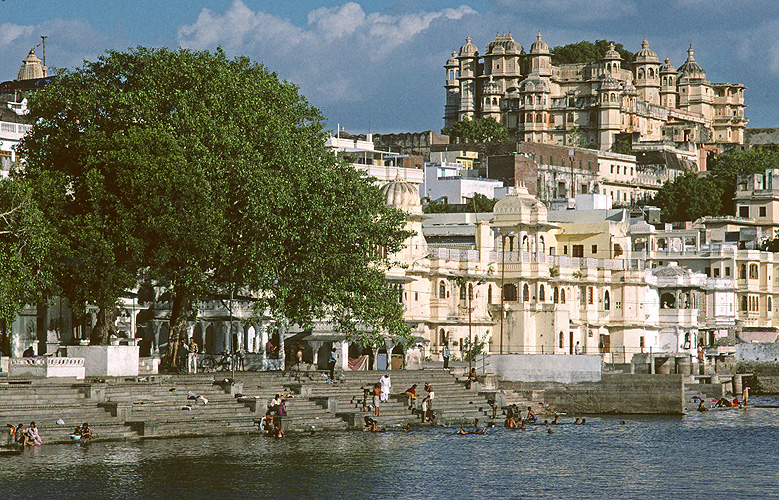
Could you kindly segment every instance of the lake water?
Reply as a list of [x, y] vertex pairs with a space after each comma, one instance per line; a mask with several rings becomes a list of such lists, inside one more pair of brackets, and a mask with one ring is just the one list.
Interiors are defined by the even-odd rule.
[[[754, 408], [696, 413], [679, 418], [587, 417], [587, 426], [559, 425], [549, 435], [543, 426], [532, 426], [525, 431], [493, 427], [487, 435], [457, 435], [454, 428], [419, 429], [382, 433], [345, 432], [289, 437], [279, 440], [258, 436], [176, 439], [43, 446], [12, 457], [0, 457], [0, 498], [5, 499], [216, 499], [221, 500], [244, 499], [353, 498], [357, 499], [400, 498], [448, 499], [453, 498], [526, 498], [533, 499], [773, 498], [779, 495], [779, 408]], [[753, 405], [779, 405], [779, 398], [751, 398]]]

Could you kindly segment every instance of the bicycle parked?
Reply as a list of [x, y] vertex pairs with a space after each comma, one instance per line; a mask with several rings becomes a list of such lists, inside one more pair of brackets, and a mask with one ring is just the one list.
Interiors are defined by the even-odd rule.
[[220, 355], [210, 354], [206, 354], [202, 356], [201, 367], [204, 372], [221, 371], [227, 371], [231, 370], [231, 366], [232, 356], [227, 351], [223, 351]]

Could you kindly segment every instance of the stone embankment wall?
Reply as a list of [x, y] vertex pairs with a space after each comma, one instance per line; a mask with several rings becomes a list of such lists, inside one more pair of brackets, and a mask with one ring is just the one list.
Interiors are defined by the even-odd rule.
[[[582, 382], [595, 382], [601, 380], [601, 357], [596, 355], [547, 355], [525, 354], [489, 354], [485, 360], [485, 372], [495, 373], [501, 381], [536, 382], [554, 382], [570, 384]], [[477, 365], [481, 365], [481, 361], [477, 361]]]
[[744, 385], [749, 385], [752, 394], [779, 394], [779, 342], [757, 342], [753, 343], [737, 344], [735, 357], [737, 362], [736, 373], [752, 374], [744, 379]]
[[544, 395], [545, 403], [559, 412], [585, 414], [682, 414], [684, 410], [684, 391], [682, 375], [604, 374], [600, 382], [569, 385], [546, 388]]

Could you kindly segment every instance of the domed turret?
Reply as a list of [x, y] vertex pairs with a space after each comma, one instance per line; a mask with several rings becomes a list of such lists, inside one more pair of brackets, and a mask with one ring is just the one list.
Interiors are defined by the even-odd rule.
[[695, 60], [693, 56], [693, 49], [691, 44], [687, 52], [688, 52], [688, 57], [684, 64], [681, 65], [678, 71], [678, 78], [701, 79], [705, 79], [706, 75], [705, 71]]
[[667, 57], [659, 70], [661, 82], [660, 95], [661, 105], [671, 108], [675, 108], [677, 104], [677, 96], [676, 79], [677, 75], [675, 67], [669, 63], [671, 62]]
[[530, 71], [544, 77], [552, 77], [552, 71], [551, 56], [548, 45], [541, 39], [540, 31], [537, 36], [537, 40], [532, 44], [529, 56], [530, 64]]
[[616, 51], [614, 43], [610, 43], [609, 48], [606, 52], [601, 60], [622, 60], [622, 59], [618, 51]]
[[601, 81], [599, 89], [602, 91], [617, 91], [621, 90], [621, 86], [620, 82], [610, 76], [608, 76]]
[[520, 83], [520, 92], [549, 92], [549, 87], [548, 83], [537, 74], [532, 74]]
[[659, 63], [659, 59], [657, 55], [649, 48], [649, 43], [646, 38], [642, 43], [642, 49], [636, 53], [635, 62], [636, 64], [645, 63]]
[[504, 198], [496, 203], [493, 210], [495, 225], [499, 227], [517, 224], [529, 224], [534, 225], [547, 223], [547, 208], [538, 199], [531, 195], [526, 187], [523, 186], [516, 188], [516, 192], [507, 194]]
[[495, 39], [486, 46], [485, 55], [496, 53], [516, 54], [520, 54], [523, 50], [521, 45], [513, 39], [513, 38], [510, 32], [507, 36], [505, 33], [501, 35], [497, 33]]
[[660, 71], [661, 75], [663, 74], [676, 73], [676, 71], [675, 67], [671, 64], [670, 63], [670, 59], [665, 57], [664, 64], [660, 66]]
[[541, 39], [541, 34], [540, 31], [537, 35], [537, 39], [531, 46], [530, 54], [548, 54], [550, 53], [549, 49], [548, 44]]
[[466, 39], [466, 43], [460, 47], [459, 54], [461, 56], [472, 56], [477, 54], [478, 50], [476, 46], [471, 42], [471, 38], [469, 35]]
[[41, 60], [36, 55], [34, 49], [31, 49], [27, 57], [23, 61], [23, 63], [19, 70], [17, 77], [18, 81], [42, 78], [46, 77], [47, 68], [43, 65]]
[[453, 51], [450, 58], [446, 61], [445, 67], [457, 67], [459, 63], [458, 64], [457, 57], [457, 52]]
[[413, 183], [402, 180], [398, 174], [395, 180], [388, 183], [381, 187], [381, 191], [385, 197], [386, 203], [388, 205], [414, 215], [422, 214], [419, 191], [418, 185]]
[[605, 75], [618, 76], [621, 69], [621, 63], [622, 59], [619, 53], [615, 49], [614, 43], [610, 43], [609, 48], [601, 59], [601, 65]]

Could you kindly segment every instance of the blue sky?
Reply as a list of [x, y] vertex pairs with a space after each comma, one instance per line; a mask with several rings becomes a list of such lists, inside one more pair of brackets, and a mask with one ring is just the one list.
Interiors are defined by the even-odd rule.
[[497, 32], [510, 32], [527, 50], [539, 30], [550, 47], [583, 40], [610, 39], [623, 44], [628, 50], [638, 51], [645, 36], [661, 60], [668, 56], [677, 68], [685, 60], [687, 47], [692, 43], [696, 58], [712, 81], [745, 83], [750, 127], [779, 127], [779, 7], [774, 0], [662, 0], [488, 0], [447, 2], [435, 0], [285, 2], [250, 0], [215, 1], [187, 0], [90, 1], [2, 0], [0, 6], [0, 81], [13, 79], [29, 49], [40, 43], [40, 35], [47, 35], [46, 60], [48, 66], [74, 68], [110, 49], [122, 50], [136, 45], [179, 47], [212, 50], [220, 44], [229, 55], [246, 55], [299, 86], [303, 94], [326, 115], [330, 129], [339, 123], [351, 132], [392, 132], [438, 130], [442, 127], [444, 62], [453, 49], [458, 49], [469, 35], [482, 52]]

